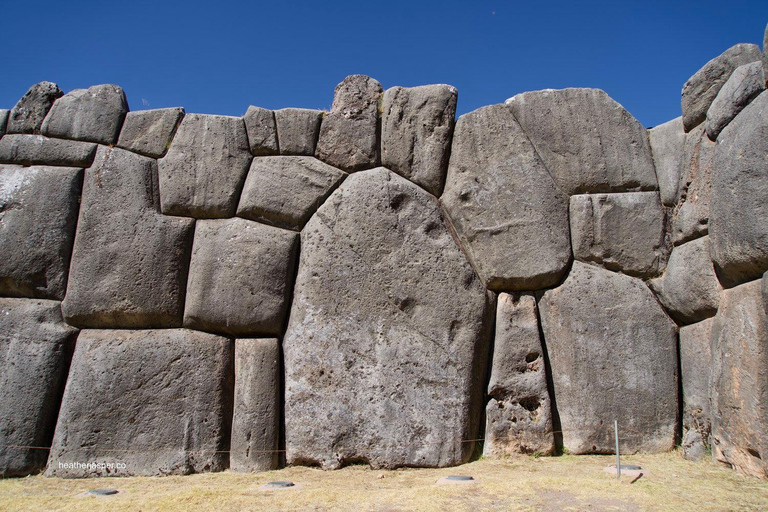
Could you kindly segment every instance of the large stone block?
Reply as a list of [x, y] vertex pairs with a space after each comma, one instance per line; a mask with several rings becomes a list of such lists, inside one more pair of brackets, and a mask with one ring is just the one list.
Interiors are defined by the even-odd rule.
[[290, 319], [284, 340], [286, 453], [287, 463], [319, 463], [325, 468], [337, 468], [346, 463], [364, 461], [377, 468], [405, 466], [441, 467], [468, 461], [474, 445], [466, 441], [478, 434], [492, 310], [489, 297], [448, 230], [434, 197], [403, 178], [383, 168], [352, 174], [331, 196], [302, 230], [302, 248]]
[[492, 105], [461, 116], [456, 126], [445, 189], [441, 201], [471, 262], [486, 287], [496, 291], [533, 290], [556, 285], [565, 273], [572, 256], [568, 225], [568, 197], [559, 190], [508, 107], [504, 105]]
[[255, 156], [275, 155], [279, 154], [276, 122], [274, 113], [270, 110], [254, 106], [250, 106], [243, 118], [248, 136], [251, 153]]
[[0, 109], [0, 137], [2, 137], [6, 132], [7, 122], [9, 115], [10, 111], [7, 109]]
[[129, 112], [122, 127], [117, 146], [150, 157], [157, 158], [162, 157], [168, 149], [179, 124], [185, 113], [182, 107], [169, 108]]
[[715, 141], [722, 129], [758, 95], [765, 89], [765, 79], [762, 62], [754, 62], [749, 64], [742, 65], [735, 69], [712, 103], [707, 113], [705, 126], [708, 137]]
[[66, 296], [61, 307], [68, 323], [81, 327], [110, 328], [138, 328], [181, 327], [184, 297], [194, 223], [191, 219], [162, 216], [158, 212], [158, 201], [155, 182], [156, 165], [154, 160], [121, 149], [99, 146], [94, 164], [85, 174], [80, 211]]
[[0, 294], [8, 296], [63, 299], [65, 292], [78, 212], [83, 173], [81, 169], [57, 167], [27, 167], [0, 165], [0, 269]]
[[75, 478], [113, 476], [155, 476], [225, 470], [228, 466], [228, 456], [233, 394], [232, 341], [226, 338], [184, 329], [166, 330], [84, 330], [78, 338], [61, 407], [48, 463], [47, 476]]
[[664, 312], [651, 292], [641, 280], [575, 261], [569, 275], [560, 287], [545, 292], [539, 302], [543, 333], [551, 365], [556, 403], [563, 432], [563, 446], [573, 454], [596, 453], [615, 453], [613, 421], [618, 420], [620, 432], [620, 449], [622, 453], [661, 452], [674, 448], [678, 418], [677, 328]]
[[683, 168], [678, 187], [678, 202], [673, 212], [672, 223], [672, 240], [675, 245], [681, 244], [708, 234], [709, 228], [710, 203], [713, 167], [714, 167], [715, 145], [705, 134], [704, 125], [700, 125], [689, 132], [686, 137], [686, 141], [684, 149]]
[[552, 454], [555, 449], [551, 404], [547, 381], [544, 352], [541, 342], [536, 307], [536, 299], [532, 293], [511, 294], [501, 293], [498, 298], [492, 365], [488, 390], [490, 399], [486, 407], [485, 441], [483, 451], [484, 455], [500, 457], [522, 453]]
[[711, 217], [710, 228], [712, 242], [711, 251], [721, 282], [727, 287], [758, 278], [768, 269], [768, 159], [768, 92], [764, 92], [740, 113], [720, 134], [715, 154], [715, 164], [712, 181]]
[[719, 56], [711, 60], [692, 76], [683, 86], [681, 104], [684, 126], [686, 133], [705, 120], [707, 111], [721, 89], [736, 68], [742, 65], [761, 60], [761, 53], [758, 45], [741, 43], [731, 47]]
[[217, 220], [202, 220], [197, 222], [190, 266], [184, 320], [185, 327], [240, 336], [255, 335], [281, 335], [288, 309], [299, 242], [299, 234], [238, 218]]
[[129, 109], [123, 89], [115, 85], [98, 85], [85, 89], [76, 89], [58, 99], [51, 108], [42, 125], [42, 134], [51, 137], [77, 140], [107, 144], [116, 144], [125, 117]]
[[92, 143], [49, 138], [39, 135], [7, 135], [0, 139], [0, 162], [24, 165], [56, 165], [74, 167], [89, 167], [93, 161], [96, 150], [98, 144]]
[[698, 323], [682, 327], [679, 332], [680, 342], [680, 359], [683, 406], [683, 432], [682, 445], [684, 457], [693, 460], [701, 460], [705, 457], [710, 447], [711, 422], [709, 392], [712, 363], [711, 342], [710, 342], [713, 319], [709, 318]]
[[50, 447], [77, 330], [63, 323], [58, 301], [0, 298], [0, 390], [0, 477], [22, 476], [44, 470], [48, 453], [43, 447]]
[[720, 294], [722, 289], [716, 275], [710, 256], [710, 236], [697, 239], [674, 248], [668, 262], [666, 271], [662, 278], [654, 280], [650, 284], [662, 304], [673, 318], [679, 323], [684, 324], [694, 323], [715, 315], [718, 309]]
[[280, 362], [280, 343], [276, 338], [268, 339], [236, 339], [235, 344], [235, 383], [234, 406], [231, 443], [230, 468], [234, 471], [250, 472], [277, 469], [279, 461], [279, 445], [281, 414], [281, 391], [280, 380], [282, 373]]
[[632, 193], [578, 195], [570, 197], [570, 227], [574, 257], [581, 261], [592, 262], [611, 270], [646, 279], [658, 275], [665, 267], [669, 249], [665, 234], [665, 215], [657, 192], [638, 192]]
[[323, 118], [315, 153], [317, 158], [340, 169], [350, 172], [376, 167], [379, 157], [378, 120], [378, 104], [383, 91], [380, 82], [363, 75], [351, 75], [346, 78], [336, 87], [331, 111]]
[[291, 108], [287, 108], [274, 111], [278, 135], [278, 143], [281, 155], [314, 156], [322, 119], [325, 112], [318, 110]]
[[312, 215], [347, 175], [342, 171], [311, 157], [290, 156], [254, 158], [244, 186], [237, 212], [238, 216], [254, 220], [286, 229], [301, 230]]
[[382, 103], [381, 126], [381, 164], [420, 186], [438, 198], [442, 192], [449, 159], [451, 139], [454, 127], [458, 92], [454, 87], [447, 85], [428, 85], [413, 88], [393, 87], [384, 92]]
[[10, 113], [6, 130], [8, 134], [19, 133], [39, 134], [44, 120], [54, 102], [64, 94], [55, 83], [44, 81], [31, 86], [21, 99], [18, 101]]
[[713, 361], [711, 382], [712, 450], [716, 459], [734, 466], [741, 471], [764, 478], [768, 477], [768, 466], [765, 455], [768, 451], [768, 324], [760, 279], [724, 291], [718, 313], [714, 318], [712, 329], [712, 355]]
[[652, 151], [662, 204], [666, 206], [675, 206], [678, 196], [678, 187], [682, 170], [683, 153], [686, 137], [682, 122], [682, 116], [649, 130], [649, 140]]
[[161, 211], [167, 215], [178, 215], [202, 218], [224, 218], [234, 216], [238, 201], [251, 159], [250, 149], [244, 123], [242, 118], [199, 114], [187, 114], [183, 119], [165, 157], [158, 161]]
[[560, 188], [567, 194], [653, 190], [658, 188], [647, 131], [634, 117], [602, 90], [571, 88], [559, 90], [551, 89], [518, 94], [506, 102]]

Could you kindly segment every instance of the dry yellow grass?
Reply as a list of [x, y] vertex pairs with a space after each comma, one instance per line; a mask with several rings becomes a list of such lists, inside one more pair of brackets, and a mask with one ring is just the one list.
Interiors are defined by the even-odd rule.
[[[229, 472], [181, 477], [68, 480], [39, 477], [0, 480], [0, 510], [16, 511], [97, 510], [163, 511], [203, 510], [364, 510], [383, 511], [406, 510], [593, 510], [667, 510], [700, 512], [710, 510], [768, 510], [768, 482], [739, 474], [714, 462], [691, 463], [675, 453], [659, 455], [640, 455], [622, 458], [622, 463], [642, 465], [646, 473], [632, 484], [626, 478], [621, 484], [601, 470], [615, 461], [611, 456], [524, 457], [505, 460], [480, 460], [456, 468], [436, 469], [404, 469], [393, 471], [372, 470], [365, 466], [353, 466], [330, 472], [308, 467], [294, 467], [268, 473], [240, 474]], [[437, 479], [452, 474], [470, 474], [478, 480], [474, 485], [435, 485]], [[273, 491], [259, 489], [263, 484], [275, 480], [293, 480], [301, 488]], [[87, 490], [112, 486], [120, 491], [118, 495], [106, 497], [83, 495]]]

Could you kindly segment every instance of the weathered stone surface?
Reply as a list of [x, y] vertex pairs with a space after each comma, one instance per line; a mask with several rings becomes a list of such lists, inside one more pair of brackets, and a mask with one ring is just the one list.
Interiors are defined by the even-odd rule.
[[648, 130], [649, 140], [651, 146], [659, 188], [659, 192], [662, 203], [666, 206], [675, 206], [678, 196], [678, 187], [682, 170], [683, 158], [683, 153], [686, 137], [682, 122], [682, 116], [668, 122]]
[[712, 179], [711, 220], [712, 257], [717, 269], [720, 280], [725, 286], [732, 286], [761, 276], [768, 268], [768, 164], [765, 159], [768, 152], [768, 92], [764, 92], [740, 113], [720, 134], [715, 155], [715, 168]]
[[0, 109], [0, 137], [2, 137], [6, 132], [7, 122], [9, 115], [10, 111], [7, 109]]
[[593, 453], [614, 453], [613, 420], [617, 419], [621, 430], [620, 447], [622, 453], [667, 451], [674, 447], [677, 424], [677, 330], [643, 282], [638, 279], [574, 261], [571, 272], [565, 282], [558, 288], [545, 292], [539, 302], [542, 327], [552, 369], [555, 398], [563, 432], [564, 447], [574, 454]]
[[93, 143], [54, 139], [38, 135], [18, 135], [7, 135], [0, 139], [0, 162], [24, 165], [57, 165], [73, 167], [88, 167], [92, 162], [98, 145]]
[[765, 51], [768, 47], [768, 24], [764, 33], [763, 46], [764, 50], [762, 55], [762, 59], [764, 71], [764, 76], [766, 79], [766, 85], [768, 88], [768, 51]]
[[331, 196], [302, 230], [302, 250], [289, 323], [284, 340], [286, 453], [287, 463], [319, 463], [325, 468], [335, 468], [352, 461], [367, 461], [372, 467], [447, 466], [468, 460], [474, 443], [462, 442], [478, 434], [488, 342], [487, 331], [492, 314], [490, 298], [450, 234], [434, 198], [417, 186], [383, 168], [352, 174]]
[[720, 293], [722, 289], [716, 275], [710, 256], [710, 237], [706, 236], [681, 245], [674, 248], [670, 257], [665, 274], [660, 278], [655, 280], [650, 283], [659, 300], [669, 313], [678, 323], [685, 324], [693, 323], [715, 315], [719, 304]]
[[158, 202], [153, 176], [156, 172], [156, 161], [121, 149], [99, 146], [94, 164], [85, 174], [80, 211], [66, 296], [62, 305], [64, 316], [70, 324], [82, 327], [139, 328], [181, 327], [184, 304], [184, 293], [194, 224], [194, 220], [163, 216], [158, 213]]
[[250, 472], [277, 469], [279, 460], [278, 455], [281, 413], [281, 396], [280, 379], [282, 371], [280, 364], [280, 343], [276, 338], [268, 339], [236, 339], [235, 344], [235, 383], [234, 408], [231, 443], [230, 468], [234, 471]]
[[698, 323], [682, 327], [679, 332], [680, 342], [680, 360], [683, 397], [683, 434], [682, 445], [684, 457], [693, 460], [700, 460], [705, 457], [710, 446], [709, 438], [711, 429], [709, 394], [712, 359], [710, 337], [714, 320], [710, 318]]
[[350, 75], [337, 85], [331, 110], [324, 118], [321, 126], [315, 154], [318, 159], [348, 172], [356, 171], [375, 167], [379, 159], [378, 120], [378, 104], [383, 91], [381, 84], [372, 78], [362, 75]]
[[42, 134], [46, 136], [108, 144], [116, 143], [125, 117], [128, 111], [128, 105], [123, 89], [115, 85], [99, 85], [84, 89], [76, 89], [57, 100], [51, 108], [42, 125]]
[[302, 229], [312, 215], [346, 176], [344, 172], [311, 157], [289, 156], [254, 158], [244, 186], [237, 212], [238, 216], [284, 228], [298, 230]]
[[705, 120], [708, 109], [723, 86], [736, 68], [742, 65], [761, 60], [761, 53], [758, 45], [741, 43], [731, 47], [719, 56], [711, 60], [692, 76], [683, 86], [681, 103], [684, 126], [686, 133]]
[[758, 95], [765, 89], [765, 79], [762, 62], [755, 62], [743, 65], [735, 69], [712, 103], [707, 112], [705, 125], [707, 134], [711, 140], [715, 140], [724, 127]]
[[83, 174], [82, 169], [55, 167], [27, 167], [0, 165], [0, 267], [0, 294], [7, 296], [62, 299], [65, 293], [70, 259], [78, 214], [79, 200]]
[[428, 85], [413, 88], [393, 87], [384, 92], [382, 103], [381, 126], [381, 164], [420, 186], [437, 197], [442, 193], [448, 163], [452, 132], [454, 127], [458, 92], [454, 87], [447, 85]]
[[595, 89], [570, 88], [559, 90], [550, 89], [519, 94], [507, 101], [521, 127], [530, 139], [543, 162], [561, 189], [567, 194], [648, 190], [657, 190], [658, 186], [646, 129], [628, 112], [602, 90]]
[[768, 324], [761, 289], [761, 282], [757, 280], [724, 291], [719, 310], [712, 327], [712, 355], [713, 359], [711, 400], [712, 414], [712, 451], [716, 459], [734, 466], [741, 471], [764, 478], [768, 477], [768, 466], [765, 455], [768, 451], [768, 349]]
[[31, 86], [21, 99], [19, 100], [11, 111], [6, 130], [8, 134], [19, 133], [39, 134], [44, 120], [54, 102], [64, 94], [55, 83], [44, 81]]
[[161, 211], [167, 215], [178, 215], [202, 218], [225, 218], [234, 216], [238, 201], [251, 159], [245, 125], [241, 118], [199, 114], [187, 114], [183, 119], [165, 157], [159, 160], [159, 182]]
[[276, 122], [274, 113], [270, 110], [254, 106], [250, 106], [243, 118], [245, 124], [250, 146], [251, 152], [254, 156], [275, 155], [279, 154]]
[[314, 156], [322, 119], [324, 114], [322, 110], [317, 110], [293, 108], [287, 108], [274, 111], [278, 136], [278, 142], [281, 155]]
[[190, 266], [184, 320], [185, 327], [240, 336], [251, 335], [281, 335], [289, 305], [299, 239], [299, 234], [238, 218], [220, 220], [202, 220], [197, 222]]
[[180, 107], [129, 112], [122, 127], [117, 146], [150, 157], [157, 158], [162, 157], [168, 149], [179, 124], [185, 113], [184, 109]]
[[504, 105], [493, 105], [461, 116], [456, 126], [445, 189], [441, 200], [469, 258], [485, 286], [496, 291], [533, 290], [556, 285], [565, 273], [571, 258], [570, 240], [568, 226], [568, 197], [560, 192], [515, 119], [510, 109]]
[[[137, 475], [153, 476], [223, 470], [228, 467], [229, 436], [231, 427], [233, 386], [232, 343], [228, 338], [182, 329], [165, 330], [84, 330], [78, 338], [55, 432], [46, 475], [60, 477], [129, 476]], [[96, 465], [83, 468], [74, 465], [88, 462], [121, 465], [113, 468]]]
[[59, 301], [0, 298], [0, 390], [0, 475], [4, 477], [28, 475], [44, 469], [48, 451], [21, 447], [47, 447], [51, 444], [62, 392], [65, 384], [70, 357], [74, 346], [77, 330], [66, 325], [62, 320]]
[[704, 131], [704, 125], [700, 125], [687, 133], [683, 161], [683, 168], [678, 189], [678, 202], [673, 213], [672, 222], [672, 240], [675, 245], [681, 244], [699, 237], [707, 235], [709, 230], [710, 200], [715, 151], [715, 143], [709, 140]]
[[578, 195], [570, 197], [570, 227], [574, 257], [579, 261], [592, 262], [611, 270], [646, 279], [658, 275], [665, 267], [669, 249], [665, 234], [665, 215], [657, 192], [638, 192], [632, 193]]
[[534, 294], [528, 293], [510, 295], [502, 292], [498, 297], [495, 335], [492, 364], [488, 393], [491, 397], [486, 408], [484, 455], [500, 457], [512, 454], [524, 453], [552, 454], [555, 449], [550, 399], [547, 382], [543, 348], [541, 342]]

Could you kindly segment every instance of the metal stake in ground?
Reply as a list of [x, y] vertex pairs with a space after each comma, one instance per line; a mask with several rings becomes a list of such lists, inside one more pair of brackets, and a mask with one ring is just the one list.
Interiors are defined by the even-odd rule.
[[619, 447], [618, 423], [616, 419], [614, 422], [615, 430], [615, 434], [616, 456], [616, 460], [617, 480], [620, 481], [621, 475], [620, 456]]

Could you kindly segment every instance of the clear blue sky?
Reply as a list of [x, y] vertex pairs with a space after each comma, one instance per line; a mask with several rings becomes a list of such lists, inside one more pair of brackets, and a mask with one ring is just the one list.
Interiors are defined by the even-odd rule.
[[345, 1], [209, 1], [189, 0], [184, 2], [91, 0], [68, 2], [0, 0], [0, 17], [4, 22], [2, 52], [4, 65], [0, 82], [0, 108], [11, 108], [30, 85], [42, 80], [54, 81], [65, 91], [102, 83], [113, 83], [124, 87], [132, 110], [183, 105], [188, 112], [242, 115], [250, 104], [274, 109], [286, 107], [330, 108], [334, 86], [348, 74], [363, 73], [378, 79], [384, 87], [445, 83], [458, 87], [460, 114], [528, 90], [574, 86], [603, 88], [648, 127], [680, 115], [680, 90], [685, 80], [709, 60], [739, 41], [761, 44], [768, 16], [768, 1], [558, 1], [435, 0]]

